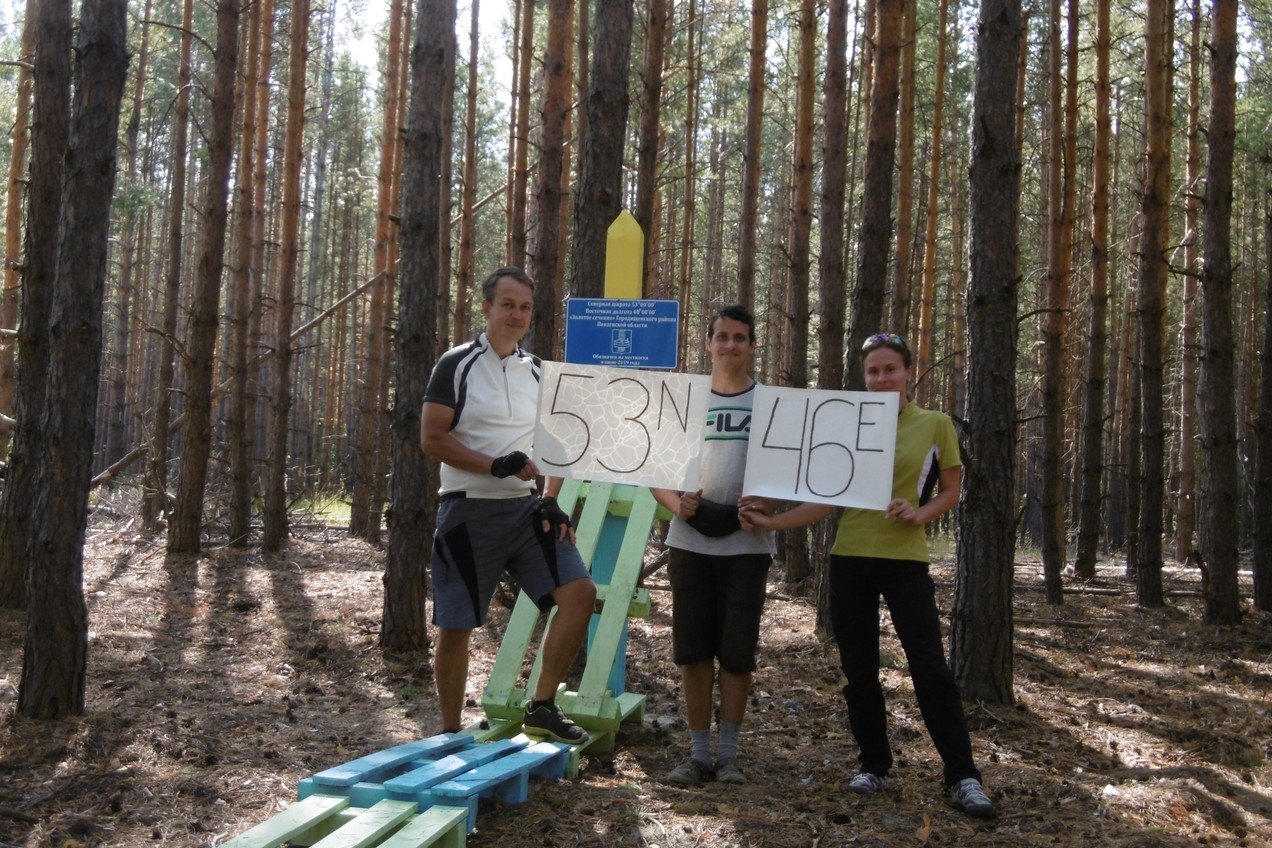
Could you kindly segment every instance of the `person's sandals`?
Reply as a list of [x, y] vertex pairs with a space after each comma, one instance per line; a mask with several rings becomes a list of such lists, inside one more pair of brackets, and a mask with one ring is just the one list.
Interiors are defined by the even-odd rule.
[[542, 705], [533, 710], [528, 703], [522, 725], [526, 736], [548, 739], [576, 745], [586, 743], [589, 739], [587, 732], [569, 719], [557, 705]]
[[981, 818], [991, 817], [994, 813], [994, 807], [979, 781], [975, 778], [967, 778], [950, 788], [951, 804], [970, 816]]
[[846, 791], [857, 794], [869, 794], [886, 791], [890, 788], [887, 779], [868, 772], [861, 772], [854, 776], [845, 787]]
[[730, 758], [717, 761], [715, 767], [715, 780], [720, 783], [735, 784], [743, 784], [747, 782], [746, 776], [738, 764], [736, 758]]
[[714, 777], [712, 768], [692, 757], [688, 757], [666, 775], [665, 780], [668, 784], [687, 787], [693, 787], [710, 780]]

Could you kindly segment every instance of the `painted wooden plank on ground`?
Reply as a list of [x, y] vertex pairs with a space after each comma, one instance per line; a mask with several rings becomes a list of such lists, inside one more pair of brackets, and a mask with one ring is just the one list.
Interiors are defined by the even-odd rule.
[[412, 802], [385, 799], [362, 811], [352, 820], [338, 830], [315, 843], [313, 848], [369, 848], [378, 844], [382, 838], [393, 831], [417, 813], [418, 807]]
[[466, 837], [469, 829], [467, 808], [434, 806], [413, 817], [399, 830], [376, 848], [431, 848], [466, 848]]
[[393, 771], [413, 761], [423, 759], [435, 759], [471, 745], [473, 741], [469, 735], [461, 734], [443, 734], [410, 742], [370, 754], [318, 773], [311, 778], [319, 786], [350, 786], [360, 782], [382, 782]]
[[293, 838], [310, 829], [323, 820], [335, 815], [349, 805], [348, 798], [319, 795], [313, 795], [290, 806], [273, 817], [223, 844], [221, 848], [275, 848], [288, 842]]
[[548, 742], [542, 742], [516, 753], [479, 767], [450, 780], [433, 786], [429, 791], [432, 804], [455, 805], [466, 804], [469, 810], [469, 828], [475, 827], [480, 798], [493, 798], [502, 802], [515, 804], [527, 800], [530, 775], [560, 777], [565, 775], [571, 746]]

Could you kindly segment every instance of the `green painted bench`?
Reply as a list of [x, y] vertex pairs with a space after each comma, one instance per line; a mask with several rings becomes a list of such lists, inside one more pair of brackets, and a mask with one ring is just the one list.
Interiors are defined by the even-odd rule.
[[[646, 488], [603, 483], [565, 480], [557, 501], [564, 510], [572, 513], [581, 500], [583, 504], [576, 527], [577, 545], [598, 586], [597, 612], [592, 622], [586, 664], [577, 691], [559, 691], [556, 702], [568, 716], [589, 732], [590, 741], [576, 750], [591, 753], [612, 752], [616, 734], [624, 723], [643, 721], [645, 696], [624, 691], [627, 618], [647, 616], [650, 608], [649, 592], [637, 585], [655, 519], [669, 517]], [[527, 691], [532, 691], [541, 669], [538, 656], [524, 685], [520, 674], [541, 614], [533, 601], [521, 593], [514, 608], [482, 699], [488, 727], [467, 729], [479, 740], [500, 738], [520, 732]]]
[[278, 848], [285, 845], [311, 846], [325, 848], [465, 848], [468, 830], [469, 811], [467, 807], [435, 806], [421, 812], [414, 802], [385, 799], [368, 808], [349, 807], [349, 798], [321, 795], [311, 795], [243, 834], [222, 844], [221, 848]]

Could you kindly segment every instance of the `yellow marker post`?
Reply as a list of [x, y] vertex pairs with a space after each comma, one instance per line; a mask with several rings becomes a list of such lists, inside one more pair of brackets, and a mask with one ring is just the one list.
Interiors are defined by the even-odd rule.
[[631, 212], [623, 209], [609, 227], [607, 234], [607, 249], [604, 284], [604, 297], [618, 299], [641, 299], [643, 295], [642, 285], [644, 249], [644, 234]]
[[[608, 229], [604, 285], [604, 297], [611, 299], [643, 299], [643, 284], [644, 234], [639, 224], [629, 211], [622, 210]], [[599, 584], [609, 584], [612, 580], [627, 527], [627, 516], [607, 514], [603, 521], [592, 562], [593, 578]], [[618, 647], [607, 685], [610, 692], [617, 695], [625, 691], [627, 635], [627, 624], [625, 619]], [[594, 615], [590, 624], [588, 642], [589, 655], [597, 634], [600, 616]]]

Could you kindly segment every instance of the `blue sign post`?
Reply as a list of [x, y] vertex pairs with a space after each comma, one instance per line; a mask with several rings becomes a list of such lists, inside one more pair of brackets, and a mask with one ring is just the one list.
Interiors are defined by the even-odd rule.
[[570, 298], [567, 302], [565, 348], [564, 360], [571, 363], [634, 368], [650, 370], [675, 369], [676, 364], [680, 303], [675, 300], [596, 298]]

